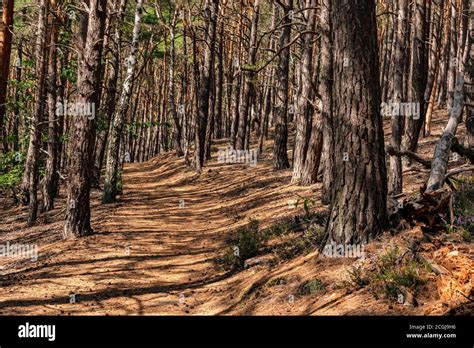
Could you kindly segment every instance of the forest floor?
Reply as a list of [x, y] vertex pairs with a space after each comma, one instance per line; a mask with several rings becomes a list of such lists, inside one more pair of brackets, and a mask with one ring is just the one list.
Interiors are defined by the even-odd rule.
[[[448, 234], [438, 235], [435, 241], [421, 243], [420, 254], [443, 270], [440, 274], [429, 272], [422, 273], [425, 281], [414, 294], [416, 301], [404, 304], [375, 295], [369, 288], [351, 289], [346, 286], [349, 269], [356, 263], [370, 264], [388, 248], [395, 245], [405, 251], [409, 238], [423, 234], [418, 226], [410, 228], [395, 235], [385, 234], [366, 247], [367, 257], [363, 260], [319, 257], [315, 248], [284, 257], [273, 251], [280, 248], [264, 248], [262, 262], [252, 267], [237, 271], [225, 271], [216, 261], [222, 258], [230, 246], [228, 240], [240, 229], [256, 219], [263, 229], [278, 224], [284, 219], [304, 214], [302, 207], [291, 204], [300, 196], [316, 198], [316, 203], [311, 209], [322, 214], [328, 209], [320, 204], [320, 184], [305, 188], [290, 184], [291, 171], [274, 172], [271, 167], [271, 141], [267, 141], [265, 152], [255, 167], [235, 164], [218, 164], [217, 148], [227, 146], [221, 142], [214, 146], [212, 158], [201, 177], [172, 154], [161, 155], [145, 163], [126, 164], [123, 177], [124, 191], [117, 204], [100, 205], [100, 191], [94, 190], [92, 196], [92, 224], [96, 234], [77, 240], [64, 240], [62, 236], [64, 196], [63, 189], [57, 209], [41, 215], [39, 225], [26, 228], [26, 208], [15, 207], [4, 197], [0, 199], [0, 205], [5, 207], [0, 213], [0, 243], [38, 244], [39, 260], [0, 258], [0, 315], [217, 315], [221, 314], [296, 315], [435, 315], [472, 312], [472, 303], [464, 297], [472, 295], [474, 283], [474, 245]], [[444, 112], [436, 112], [432, 136], [421, 139], [419, 155], [429, 159], [447, 118]], [[405, 191], [408, 195], [417, 193], [429, 173], [418, 165], [404, 174]], [[290, 232], [270, 241], [268, 245], [289, 245], [304, 238], [304, 233]], [[304, 284], [316, 285], [304, 292]], [[387, 123], [386, 136], [390, 135]]]

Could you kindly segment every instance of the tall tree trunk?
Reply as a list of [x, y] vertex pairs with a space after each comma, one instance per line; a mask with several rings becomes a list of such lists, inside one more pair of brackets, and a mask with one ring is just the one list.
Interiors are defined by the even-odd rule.
[[174, 13], [172, 20], [172, 22], [169, 27], [170, 39], [169, 66], [169, 80], [168, 95], [169, 107], [172, 118], [174, 122], [174, 127], [173, 138], [175, 151], [177, 156], [180, 157], [184, 155], [182, 148], [181, 140], [182, 136], [182, 128], [176, 106], [175, 95], [175, 60], [176, 56], [175, 49], [176, 23], [178, 14], [178, 10], [176, 7]]
[[43, 191], [43, 207], [44, 211], [50, 211], [54, 206], [54, 199], [56, 194], [59, 181], [58, 168], [58, 151], [59, 145], [58, 122], [56, 119], [59, 115], [56, 114], [57, 87], [57, 51], [58, 47], [59, 31], [57, 19], [60, 15], [58, 9], [59, 4], [56, 0], [52, 0], [52, 6], [55, 14], [51, 16], [51, 35], [49, 55], [47, 92], [48, 122], [48, 139], [47, 150], [48, 154], [47, 158], [42, 191]]
[[[108, 16], [106, 23], [106, 35], [104, 39], [104, 58], [107, 54], [109, 50], [111, 57], [107, 59], [106, 83], [106, 95], [105, 102], [103, 106], [103, 128], [98, 132], [97, 137], [94, 155], [94, 183], [97, 184], [100, 182], [101, 172], [103, 165], [111, 121], [115, 112], [116, 106], [117, 86], [120, 70], [120, 56], [122, 45], [122, 36], [121, 23], [123, 22], [127, 3], [127, 0], [116, 0], [111, 7], [111, 11], [117, 14], [114, 16]], [[107, 40], [107, 36], [113, 37], [113, 40]], [[109, 42], [113, 44], [110, 46]]]
[[307, 33], [303, 36], [303, 49], [300, 66], [301, 70], [300, 76], [300, 81], [301, 89], [298, 97], [296, 111], [296, 133], [292, 181], [296, 183], [300, 182], [307, 157], [308, 147], [311, 134], [312, 136], [310, 119], [315, 112], [310, 102], [313, 98], [314, 93], [313, 76], [313, 44], [314, 36], [312, 32], [315, 28], [316, 18], [316, 9], [317, 0], [307, 0], [305, 5], [307, 9], [306, 12], [307, 19], [306, 28]]
[[13, 0], [2, 0], [2, 16], [0, 19], [0, 136], [5, 153], [8, 149], [8, 145], [5, 136], [4, 138], [6, 128], [4, 124], [6, 109], [5, 105], [7, 94], [8, 75], [10, 68], [10, 57], [12, 48], [13, 18]]
[[28, 225], [32, 225], [36, 221], [38, 204], [37, 198], [37, 194], [39, 178], [39, 156], [41, 136], [40, 127], [40, 122], [42, 121], [44, 113], [44, 95], [46, 75], [46, 53], [47, 39], [47, 16], [49, 9], [49, 0], [41, 0], [39, 8], [37, 38], [35, 46], [36, 68], [36, 73], [37, 83], [35, 97], [35, 108], [30, 127], [30, 137], [27, 155], [21, 188], [22, 200], [23, 205], [29, 204], [29, 208]]
[[5, 152], [8, 150], [8, 146], [5, 136], [5, 131], [4, 122], [6, 110], [5, 104], [6, 102], [8, 77], [10, 66], [10, 60], [12, 44], [13, 20], [14, 4], [14, 0], [2, 0], [2, 16], [0, 24], [0, 139], [3, 143], [3, 147]]
[[448, 66], [447, 79], [447, 103], [448, 107], [453, 105], [455, 89], [456, 77], [460, 56], [459, 58], [457, 54], [458, 42], [458, 29], [457, 25], [458, 21], [457, 16], [457, 0], [450, 0], [450, 9], [451, 13], [450, 20], [450, 45]]
[[404, 148], [414, 152], [417, 150], [419, 137], [424, 121], [426, 106], [424, 95], [426, 89], [428, 72], [427, 70], [428, 64], [428, 56], [426, 50], [426, 36], [427, 32], [426, 15], [426, 0], [416, 0], [412, 2], [413, 8], [413, 17], [414, 15], [412, 30], [410, 65], [408, 87], [408, 93], [407, 97], [409, 102], [414, 103], [418, 103], [419, 107], [419, 114], [417, 118], [413, 115], [408, 115], [405, 125], [405, 131]]
[[[69, 156], [74, 156], [74, 159], [70, 161], [68, 170], [67, 201], [67, 215], [64, 230], [64, 237], [69, 238], [86, 236], [92, 233], [90, 205], [90, 191], [93, 172], [93, 156], [95, 137], [95, 118], [89, 117], [77, 117], [72, 125], [69, 147]], [[87, 33], [84, 48], [80, 55], [78, 72], [77, 89], [78, 95], [75, 102], [81, 105], [95, 105], [97, 101], [97, 81], [100, 75], [99, 63], [102, 57], [103, 42], [106, 14], [106, 0], [90, 0], [88, 10]]]
[[204, 165], [206, 143], [206, 133], [209, 115], [209, 103], [210, 91], [212, 84], [212, 70], [214, 65], [215, 51], [215, 45], [217, 20], [219, 4], [219, 0], [207, 0], [205, 12], [206, 13], [207, 27], [205, 37], [204, 59], [199, 88], [198, 93], [198, 113], [196, 122], [195, 137], [195, 164], [197, 173], [201, 173]]
[[443, 14], [446, 2], [442, 1], [439, 11], [439, 14], [436, 10], [436, 6], [433, 6], [434, 10], [433, 10], [435, 18], [433, 26], [433, 31], [432, 56], [430, 64], [430, 72], [427, 87], [425, 93], [425, 99], [428, 103], [425, 120], [425, 135], [427, 136], [431, 135], [431, 124], [435, 101], [438, 90], [438, 80], [440, 72], [440, 61], [442, 49], [443, 48], [442, 37], [445, 16]]
[[288, 108], [289, 104], [288, 100], [289, 84], [290, 49], [289, 45], [291, 37], [291, 28], [293, 12], [293, 0], [285, 0], [279, 2], [283, 7], [283, 12], [282, 27], [279, 42], [279, 61], [276, 73], [276, 78], [278, 82], [276, 89], [275, 118], [275, 134], [273, 160], [273, 169], [278, 170], [285, 169], [290, 167], [287, 150], [288, 132]]
[[240, 97], [240, 120], [239, 122], [235, 148], [238, 150], [245, 150], [245, 139], [247, 135], [246, 132], [250, 116], [252, 106], [251, 102], [252, 98], [253, 85], [253, 81], [255, 74], [257, 54], [257, 34], [259, 18], [259, 0], [255, 0], [253, 6], [253, 13], [250, 36], [249, 51], [247, 61], [247, 66], [243, 73], [242, 79], [244, 80]]
[[[403, 94], [404, 90], [403, 81], [403, 77], [406, 58], [405, 53], [406, 49], [405, 45], [406, 41], [405, 34], [407, 30], [406, 16], [407, 0], [399, 0], [398, 5], [395, 45], [395, 49], [393, 65], [393, 102], [400, 104], [405, 100]], [[390, 171], [388, 179], [388, 190], [389, 194], [394, 195], [400, 194], [403, 188], [402, 165], [401, 157], [395, 156], [390, 156]], [[395, 150], [400, 150], [404, 123], [404, 118], [400, 115], [391, 115], [391, 145]]]
[[[316, 110], [316, 116], [312, 123], [312, 128], [305, 161], [302, 173], [301, 182], [302, 185], [310, 185], [316, 183], [324, 145], [324, 136], [329, 137], [328, 132], [325, 132], [324, 128], [328, 127], [332, 117], [332, 98], [331, 94], [332, 82], [332, 66], [333, 62], [332, 51], [332, 33], [330, 13], [332, 4], [329, 0], [323, 0], [320, 4], [321, 8], [319, 12], [320, 18], [319, 24], [321, 33], [321, 45], [320, 50], [319, 95], [321, 99], [321, 110]], [[329, 176], [328, 170], [330, 167], [329, 149], [326, 148], [324, 164], [326, 166], [324, 176]], [[324, 184], [329, 186], [329, 182], [323, 178]], [[313, 3], [310, 7], [314, 7]], [[323, 200], [326, 204], [326, 200]]]
[[375, 2], [363, 0], [344, 1], [346, 0], [335, 0], [332, 12], [332, 22], [334, 26], [334, 82], [332, 90], [333, 98], [333, 121], [332, 154], [334, 163], [332, 192], [332, 201], [327, 228], [327, 244], [335, 243], [343, 245], [365, 243], [383, 231], [388, 225], [386, 204], [387, 196], [387, 186], [382, 119], [380, 113], [380, 95]]
[[132, 84], [134, 76], [137, 57], [139, 34], [140, 34], [143, 9], [143, 0], [137, 0], [135, 12], [135, 20], [130, 53], [127, 59], [127, 71], [125, 76], [121, 93], [119, 98], [118, 107], [111, 122], [110, 127], [106, 153], [106, 164], [104, 182], [104, 189], [102, 199], [103, 203], [110, 203], [115, 201], [118, 191], [117, 185], [119, 178], [119, 160], [121, 163], [120, 152], [120, 147], [125, 119], [129, 108], [132, 89]]

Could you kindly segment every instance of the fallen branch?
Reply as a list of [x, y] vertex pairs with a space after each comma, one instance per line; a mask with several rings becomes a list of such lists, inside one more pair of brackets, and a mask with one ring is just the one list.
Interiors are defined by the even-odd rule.
[[397, 150], [392, 146], [387, 144], [386, 151], [390, 156], [404, 157], [402, 156], [408, 157], [423, 165], [425, 168], [430, 169], [431, 165], [430, 161], [424, 159], [417, 154], [411, 151], [407, 150]]
[[448, 122], [442, 134], [435, 147], [430, 176], [427, 182], [427, 192], [434, 191], [442, 187], [446, 179], [447, 168], [450, 150], [452, 146], [461, 117], [464, 105], [464, 88], [465, 68], [468, 62], [472, 44], [471, 40], [466, 40], [463, 54], [463, 58], [456, 76], [456, 80], [454, 94], [454, 99], [451, 106], [450, 105]]
[[468, 167], [463, 167], [455, 169], [452, 170], [447, 173], [445, 179], [446, 179], [452, 176], [468, 171], [474, 171], [474, 166], [466, 166]]

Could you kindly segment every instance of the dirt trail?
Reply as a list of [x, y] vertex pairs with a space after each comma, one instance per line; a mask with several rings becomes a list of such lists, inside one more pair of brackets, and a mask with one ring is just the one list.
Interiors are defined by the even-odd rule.
[[[9, 243], [38, 244], [39, 260], [0, 258], [0, 315], [140, 315], [287, 314], [380, 314], [441, 314], [447, 310], [440, 303], [434, 288], [425, 295], [424, 305], [414, 308], [392, 305], [385, 301], [377, 300], [365, 290], [348, 294], [335, 285], [343, 279], [353, 259], [319, 259], [316, 253], [300, 256], [272, 267], [261, 265], [233, 274], [215, 269], [214, 259], [222, 255], [226, 246], [225, 240], [239, 228], [256, 218], [264, 228], [283, 218], [302, 214], [288, 204], [299, 195], [314, 198], [319, 202], [320, 183], [306, 189], [290, 184], [291, 171], [273, 172], [269, 155], [259, 158], [258, 166], [218, 164], [216, 151], [200, 177], [172, 154], [161, 155], [145, 163], [126, 165], [123, 177], [124, 191], [117, 204], [100, 205], [100, 192], [94, 190], [92, 200], [92, 223], [96, 234], [77, 240], [62, 240], [64, 195], [58, 202], [59, 208], [41, 216], [39, 225], [29, 228], [25, 226], [26, 208], [7, 207], [0, 210], [0, 246]], [[302, 282], [317, 278], [328, 286], [324, 295], [298, 296], [297, 292]], [[437, 117], [433, 136], [421, 140], [419, 153], [428, 158], [444, 124], [444, 118]], [[415, 192], [429, 173], [421, 169], [405, 173], [405, 192]], [[394, 241], [390, 240], [373, 244], [372, 250], [381, 250], [383, 245]], [[271, 153], [271, 141], [267, 141], [265, 154]], [[225, 146], [222, 142], [213, 149]]]
[[[107, 206], [99, 205], [96, 197], [93, 212], [93, 224], [96, 234], [78, 241], [64, 241], [59, 237], [61, 222], [18, 230], [18, 221], [24, 212], [18, 209], [14, 218], [3, 216], [1, 227], [11, 226], [7, 234], [2, 234], [1, 242], [26, 243], [35, 239], [39, 244], [39, 260], [35, 262], [8, 259], [0, 260], [1, 274], [0, 314], [215, 314], [224, 312], [233, 305], [232, 298], [245, 288], [253, 277], [230, 277], [224, 272], [216, 270], [213, 259], [221, 255], [225, 246], [225, 239], [237, 228], [249, 222], [250, 218], [271, 220], [291, 213], [287, 202], [294, 192], [305, 190], [289, 186], [289, 172], [273, 174], [268, 160], [256, 167], [211, 163], [200, 177], [171, 155], [164, 155], [145, 163], [127, 165], [123, 179], [125, 188], [119, 204]], [[48, 215], [53, 217], [57, 210]]]

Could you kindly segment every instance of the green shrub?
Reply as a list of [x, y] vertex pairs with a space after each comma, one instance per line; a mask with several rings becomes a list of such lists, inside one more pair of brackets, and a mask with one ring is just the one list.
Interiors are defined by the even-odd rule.
[[298, 294], [303, 295], [309, 295], [320, 294], [325, 292], [326, 287], [322, 281], [317, 278], [312, 280], [304, 282], [300, 287], [298, 291]]
[[357, 289], [363, 288], [364, 287], [369, 284], [369, 280], [368, 278], [364, 273], [361, 266], [351, 266], [347, 271], [348, 277], [347, 281], [344, 282], [346, 287]]
[[245, 260], [257, 256], [263, 244], [263, 236], [259, 229], [259, 225], [258, 221], [252, 220], [249, 225], [243, 228], [239, 229], [235, 237], [231, 238], [228, 242], [229, 246], [226, 250], [222, 258], [217, 260], [217, 263], [222, 265], [227, 270], [232, 270], [243, 269]]
[[370, 282], [373, 290], [376, 295], [382, 295], [386, 298], [393, 299], [397, 299], [399, 294], [403, 292], [403, 287], [415, 291], [420, 286], [426, 282], [420, 277], [419, 272], [420, 268], [428, 266], [415, 259], [413, 260], [406, 259], [398, 247], [393, 247], [379, 257], [376, 263], [376, 269], [375, 274], [372, 275]]

